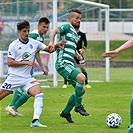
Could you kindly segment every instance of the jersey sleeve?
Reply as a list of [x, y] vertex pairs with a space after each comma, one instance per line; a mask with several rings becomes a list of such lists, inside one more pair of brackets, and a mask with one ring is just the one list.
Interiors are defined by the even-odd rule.
[[85, 49], [87, 46], [87, 41], [86, 34], [84, 32], [83, 35], [84, 47]]
[[15, 46], [11, 43], [9, 46], [8, 51], [8, 57], [15, 59], [15, 48], [17, 47], [13, 47]]
[[59, 30], [61, 35], [62, 34], [66, 32], [70, 29], [70, 25], [68, 24], [64, 24], [62, 25], [57, 27]]
[[46, 45], [38, 41], [37, 40], [38, 46], [38, 50], [43, 51], [45, 50], [46, 46]]

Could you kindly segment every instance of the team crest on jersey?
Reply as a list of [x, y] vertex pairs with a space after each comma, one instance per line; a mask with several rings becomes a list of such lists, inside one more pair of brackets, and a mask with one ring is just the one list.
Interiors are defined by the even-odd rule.
[[31, 50], [33, 47], [33, 45], [31, 43], [30, 46]]
[[25, 52], [22, 57], [23, 61], [24, 60], [30, 56], [30, 53], [29, 52]]

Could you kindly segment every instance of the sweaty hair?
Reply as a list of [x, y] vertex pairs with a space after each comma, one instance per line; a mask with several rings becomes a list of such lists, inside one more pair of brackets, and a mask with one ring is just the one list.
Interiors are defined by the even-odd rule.
[[27, 20], [23, 20], [23, 21], [18, 23], [17, 25], [17, 29], [20, 30], [24, 29], [25, 28], [30, 28], [30, 25], [28, 21]]
[[41, 19], [40, 17], [38, 24], [39, 22], [39, 24], [44, 22], [45, 24], [49, 24], [51, 22], [47, 19], [49, 18], [43, 17]]

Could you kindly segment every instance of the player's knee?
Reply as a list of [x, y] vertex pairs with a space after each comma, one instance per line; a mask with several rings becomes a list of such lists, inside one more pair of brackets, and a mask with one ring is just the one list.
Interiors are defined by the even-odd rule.
[[79, 74], [78, 74], [76, 78], [78, 82], [83, 83], [85, 82], [85, 75], [81, 73]]

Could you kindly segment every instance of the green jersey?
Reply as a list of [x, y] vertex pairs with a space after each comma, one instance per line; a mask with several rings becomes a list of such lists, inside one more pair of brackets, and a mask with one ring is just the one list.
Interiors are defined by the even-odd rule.
[[38, 29], [31, 31], [29, 35], [29, 37], [39, 41], [43, 43], [44, 39], [44, 35], [42, 36], [39, 35], [38, 30]]
[[58, 67], [62, 67], [64, 63], [68, 63], [74, 66], [74, 58], [75, 54], [78, 41], [79, 37], [78, 39], [78, 35], [75, 30], [73, 26], [69, 24], [64, 24], [58, 27], [58, 28], [60, 32], [60, 34], [59, 41], [63, 39], [67, 40], [66, 41], [66, 43], [67, 44], [63, 45], [63, 49], [59, 48], [57, 50], [57, 57], [56, 64]]

